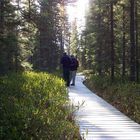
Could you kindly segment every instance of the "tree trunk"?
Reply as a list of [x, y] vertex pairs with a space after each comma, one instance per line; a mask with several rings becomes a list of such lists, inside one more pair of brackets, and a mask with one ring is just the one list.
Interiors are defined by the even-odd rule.
[[[98, 63], [99, 61], [98, 66], [98, 72], [99, 76], [102, 76], [102, 58], [103, 60], [102, 55], [102, 43], [101, 42], [103, 41], [100, 40], [100, 36], [101, 35], [98, 35], [97, 39], [98, 41], [97, 42], [99, 46], [98, 59]], [[102, 32], [101, 31], [101, 4], [100, 0], [98, 1], [99, 5], [99, 15], [98, 24], [99, 34]]]
[[31, 18], [31, 0], [28, 0], [28, 5], [29, 3], [28, 7], [29, 9], [28, 13], [29, 11], [29, 16], [28, 14], [29, 18], [28, 16], [29, 20], [30, 23]]
[[137, 1], [136, 0], [135, 7], [135, 19], [136, 33], [136, 81], [139, 82], [139, 59], [140, 59], [139, 57], [140, 53], [139, 55], [138, 41], [138, 11], [137, 7], [138, 9], [137, 5]]
[[110, 6], [111, 10], [111, 18], [110, 16], [111, 20], [111, 80], [114, 81], [114, 62], [115, 64], [114, 60], [115, 61], [114, 57], [115, 53], [114, 46], [114, 14], [113, 9], [113, 5], [112, 1]]
[[122, 63], [122, 76], [123, 80], [125, 76], [126, 62], [125, 64], [126, 58], [126, 53], [125, 55], [126, 51], [126, 40], [125, 27], [125, 13], [124, 4], [123, 6], [123, 50]]
[[[16, 47], [14, 54], [15, 62], [15, 66], [14, 67], [16, 73], [18, 70], [18, 54], [19, 42], [17, 40]], [[17, 0], [18, 12], [18, 16], [20, 12], [20, 10], [19, 12], [20, 8], [20, 0]], [[19, 35], [18, 26], [16, 28], [16, 37], [18, 38]]]
[[4, 30], [4, 0], [1, 0], [0, 3], [0, 74], [2, 74], [6, 71], [5, 70], [4, 66], [5, 67], [3, 60], [4, 62], [4, 55], [5, 55], [3, 50], [4, 50], [3, 38]]
[[135, 56], [136, 56], [135, 52], [136, 48], [135, 41], [135, 14], [134, 10], [135, 4], [135, 0], [130, 0], [130, 46], [131, 44], [130, 49], [130, 79], [131, 81], [135, 81], [136, 79], [136, 63]]
[[4, 0], [1, 0], [0, 3], [0, 36], [4, 35], [3, 34], [4, 24]]

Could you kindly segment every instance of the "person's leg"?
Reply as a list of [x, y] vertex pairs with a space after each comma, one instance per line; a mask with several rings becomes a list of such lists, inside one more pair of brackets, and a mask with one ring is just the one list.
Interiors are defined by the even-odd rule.
[[77, 71], [72, 71], [72, 84], [70, 85], [75, 85], [76, 72]]
[[74, 76], [73, 72], [75, 71], [71, 71], [71, 85], [73, 85], [73, 74]]
[[67, 81], [67, 70], [65, 69], [63, 69], [63, 78], [66, 83]]
[[70, 84], [70, 72], [71, 71], [67, 70], [66, 75], [66, 81], [68, 87]]
[[70, 71], [70, 84], [72, 80], [72, 72], [74, 71]]
[[67, 69], [63, 69], [63, 78], [66, 83], [66, 86], [69, 86], [70, 84], [70, 71]]

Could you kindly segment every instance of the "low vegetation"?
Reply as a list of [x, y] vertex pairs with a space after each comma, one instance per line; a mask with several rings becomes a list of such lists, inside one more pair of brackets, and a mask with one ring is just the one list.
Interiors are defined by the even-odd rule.
[[101, 77], [93, 75], [88, 73], [88, 76], [85, 81], [86, 86], [97, 94], [108, 102], [110, 103], [117, 108], [122, 112], [132, 119], [138, 123], [140, 123], [140, 84], [138, 84], [134, 82], [122, 81], [121, 78], [116, 79], [113, 83], [111, 82], [109, 77]]
[[12, 74], [6, 76], [0, 77], [0, 100], [1, 108], [0, 106], [1, 111], [0, 120], [0, 131], [1, 139], [6, 140], [26, 140], [24, 139], [31, 140], [35, 139], [48, 140], [76, 140], [80, 139], [79, 136], [79, 131], [77, 127], [74, 122], [73, 107], [69, 103], [68, 97], [68, 93], [65, 87], [64, 81], [61, 79], [49, 74], [42, 73], [28, 72]]

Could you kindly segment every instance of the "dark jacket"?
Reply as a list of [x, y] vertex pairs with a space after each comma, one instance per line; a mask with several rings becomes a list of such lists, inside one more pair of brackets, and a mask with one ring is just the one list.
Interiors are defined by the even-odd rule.
[[71, 58], [71, 62], [70, 69], [72, 71], [78, 70], [77, 69], [79, 65], [78, 60], [75, 58]]
[[71, 61], [70, 57], [68, 55], [64, 55], [61, 59], [61, 64], [63, 65], [63, 69], [70, 69]]

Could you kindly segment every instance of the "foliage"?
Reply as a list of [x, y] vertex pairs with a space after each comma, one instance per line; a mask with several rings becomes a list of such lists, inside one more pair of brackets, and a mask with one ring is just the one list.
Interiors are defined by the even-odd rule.
[[28, 66], [29, 70], [31, 65], [32, 65], [34, 69], [46, 71], [55, 71], [59, 66], [60, 62], [60, 58], [64, 50], [64, 44], [68, 36], [68, 22], [65, 10], [65, 5], [68, 1], [64, 2], [63, 0], [40, 0], [42, 1], [34, 0], [1, 0], [0, 3], [0, 47], [0, 74], [6, 74], [12, 71], [27, 70], [27, 62], [29, 67]]
[[132, 81], [139, 81], [139, 67], [140, 63], [139, 59], [140, 53], [139, 55], [140, 31], [140, 25], [139, 27], [140, 19], [140, 2], [137, 0], [133, 1], [133, 0], [126, 1], [128, 0], [89, 0], [89, 4], [88, 11], [86, 15], [86, 26], [83, 32], [81, 42], [82, 46], [81, 55], [82, 53], [81, 62], [83, 69], [93, 69], [96, 74], [100, 75], [109, 75], [112, 80], [116, 77], [121, 75], [125, 79], [126, 75]]
[[73, 116], [73, 109], [69, 103], [68, 98], [68, 94], [63, 80], [52, 75], [44, 73], [25, 72], [23, 73], [16, 73], [10, 74], [6, 76], [0, 77], [0, 99], [1, 113], [0, 118], [1, 116], [0, 127], [1, 139], [5, 140], [14, 139], [22, 140], [29, 139], [37, 139], [48, 140], [57, 139], [61, 140], [65, 139], [69, 140], [73, 139], [78, 139], [78, 127], [74, 125]]
[[94, 74], [93, 70], [89, 70], [91, 69], [82, 71], [83, 74], [86, 78], [87, 79], [93, 74]]
[[18, 50], [17, 45], [16, 47], [17, 41], [15, 30], [17, 24], [17, 20], [15, 19], [15, 15], [16, 16], [14, 12], [15, 12], [15, 7], [12, 5], [11, 4], [9, 0], [5, 0], [0, 1], [0, 7], [1, 5], [0, 12], [0, 44], [0, 74], [6, 72], [10, 69], [14, 69], [15, 63], [19, 63], [16, 61], [15, 50]]
[[114, 83], [111, 82], [110, 78], [106, 76], [104, 77], [97, 76], [93, 75], [92, 76], [90, 75], [91, 76], [87, 78], [86, 82], [85, 82], [88, 87], [93, 90], [96, 91], [97, 95], [101, 96], [103, 98], [128, 116], [137, 122], [140, 123], [140, 114], [139, 109], [140, 111], [140, 84], [128, 82], [128, 80], [125, 80], [125, 81], [120, 78], [116, 78]]
[[78, 37], [79, 37], [77, 28], [77, 24], [76, 20], [75, 20], [72, 25], [72, 28], [70, 40], [70, 54], [75, 55], [73, 56], [78, 56]]
[[51, 72], [55, 70], [59, 67], [60, 61], [60, 56], [61, 58], [63, 51], [64, 53], [64, 45], [68, 44], [66, 43], [68, 39], [68, 22], [65, 8], [65, 4], [63, 0], [46, 0], [42, 0], [40, 3], [40, 11], [39, 15], [40, 17], [38, 20], [38, 43], [40, 43], [36, 47], [35, 53], [33, 59], [34, 68], [40, 70], [48, 71]]

